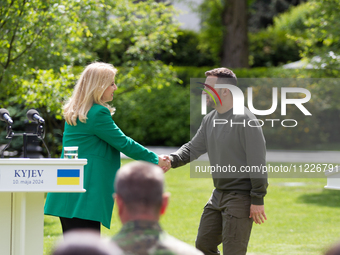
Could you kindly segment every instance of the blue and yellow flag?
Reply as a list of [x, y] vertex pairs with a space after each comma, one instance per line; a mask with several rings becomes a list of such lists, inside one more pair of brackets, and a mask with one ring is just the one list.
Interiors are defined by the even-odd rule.
[[57, 172], [57, 185], [79, 185], [80, 181], [80, 169], [58, 169]]

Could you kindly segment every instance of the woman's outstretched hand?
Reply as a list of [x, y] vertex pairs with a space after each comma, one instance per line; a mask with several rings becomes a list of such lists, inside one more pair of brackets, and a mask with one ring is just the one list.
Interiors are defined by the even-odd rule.
[[171, 164], [170, 157], [167, 155], [160, 155], [158, 156], [159, 160], [158, 165], [161, 167], [165, 174], [171, 167]]

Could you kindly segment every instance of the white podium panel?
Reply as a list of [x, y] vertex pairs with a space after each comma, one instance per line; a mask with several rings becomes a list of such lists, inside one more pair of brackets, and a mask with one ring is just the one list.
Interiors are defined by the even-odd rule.
[[11, 193], [0, 193], [0, 242], [1, 252], [2, 252], [7, 255], [7, 254], [11, 254], [11, 219], [12, 195]]
[[0, 192], [86, 192], [83, 188], [83, 165], [87, 164], [87, 159], [26, 159], [21, 158], [17, 159], [0, 159]]
[[338, 166], [337, 166], [332, 169], [327, 170], [325, 173], [325, 174], [327, 178], [327, 185], [323, 188], [329, 189], [340, 190], [340, 167]]
[[43, 255], [43, 240], [44, 234], [43, 230], [44, 224], [44, 192], [85, 192], [83, 185], [83, 176], [84, 167], [87, 163], [87, 159], [29, 159], [17, 158], [15, 159], [0, 159], [0, 245], [1, 255]]

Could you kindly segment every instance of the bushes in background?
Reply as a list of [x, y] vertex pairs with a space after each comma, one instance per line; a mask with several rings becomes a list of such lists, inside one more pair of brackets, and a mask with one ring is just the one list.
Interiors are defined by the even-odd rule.
[[[144, 145], [169, 146], [180, 146], [190, 140], [190, 78], [205, 78], [204, 72], [215, 67], [173, 67], [182, 81], [182, 84], [171, 84], [160, 89], [156, 88], [144, 88], [129, 92], [116, 95], [112, 103], [117, 109], [113, 119], [124, 133]], [[312, 148], [321, 143], [340, 142], [340, 135], [338, 131], [340, 127], [340, 111], [337, 103], [338, 91], [335, 79], [328, 79], [335, 81], [332, 85], [329, 81], [309, 86], [312, 96], [311, 104], [305, 106], [314, 113], [312, 118], [302, 118], [301, 111], [294, 106], [288, 112], [289, 116], [281, 116], [279, 107], [271, 117], [281, 119], [295, 118], [302, 121], [297, 128], [272, 128], [267, 125], [263, 127], [268, 148], [276, 148], [287, 149], [307, 147]], [[325, 77], [325, 72], [321, 70], [288, 70], [280, 68], [254, 68], [252, 69], [239, 69], [233, 70], [239, 79], [246, 78], [312, 78]], [[245, 88], [249, 86], [254, 86], [254, 107], [261, 109], [269, 109], [271, 105], [271, 88], [252, 82], [243, 85], [239, 82], [246, 98]], [[54, 135], [56, 141], [48, 143], [50, 150], [55, 152], [54, 158], [60, 155], [62, 129], [63, 125], [61, 120], [55, 120], [54, 130], [46, 129], [47, 134]], [[3, 123], [0, 127], [0, 143], [5, 144], [5, 126]], [[20, 151], [22, 146], [21, 139], [13, 142], [13, 148]], [[11, 115], [16, 116], [15, 109], [10, 109]], [[279, 87], [285, 84], [275, 84]], [[256, 105], [255, 101], [262, 104]], [[48, 113], [42, 113], [43, 117]], [[263, 119], [262, 115], [257, 118]]]
[[265, 67], [275, 66], [299, 60], [300, 56], [301, 46], [299, 46], [297, 40], [293, 39], [291, 35], [298, 37], [306, 37], [307, 30], [304, 24], [304, 20], [311, 9], [309, 3], [305, 3], [293, 8], [288, 11], [274, 18], [274, 24], [265, 29], [255, 33], [249, 33], [249, 41], [250, 65], [254, 67], [267, 66]]
[[171, 64], [177, 66], [211, 66], [215, 64], [217, 60], [214, 60], [210, 50], [204, 50], [199, 47], [199, 39], [200, 41], [199, 35], [197, 32], [189, 30], [181, 30], [177, 38], [177, 43], [173, 44], [170, 52], [164, 52], [159, 55], [159, 59], [163, 61], [163, 62], [167, 64]]
[[[145, 145], [174, 146], [180, 146], [190, 140], [190, 78], [205, 78], [204, 72], [215, 67], [175, 67], [178, 77], [182, 80], [182, 84], [172, 85], [158, 89], [149, 90], [144, 89], [121, 95], [113, 100], [113, 105], [117, 107], [117, 111], [113, 118], [122, 130], [128, 135]], [[279, 122], [276, 128], [271, 128], [268, 123], [263, 129], [266, 137], [268, 148], [300, 148], [306, 146], [315, 146], [321, 143], [340, 142], [340, 135], [333, 129], [340, 126], [339, 118], [340, 112], [334, 105], [327, 106], [330, 100], [329, 93], [325, 94], [326, 88], [329, 84], [322, 82], [317, 86], [311, 83], [308, 88], [311, 92], [313, 100], [305, 107], [313, 112], [313, 117], [304, 118], [299, 109], [293, 106], [287, 110], [288, 116], [280, 116], [280, 98], [278, 108], [274, 114], [267, 117], [282, 119], [294, 118], [301, 121], [296, 128], [283, 128]], [[321, 70], [297, 70], [277, 68], [255, 68], [251, 69], [239, 69], [233, 70], [239, 79], [246, 78], [284, 78], [285, 83], [291, 78], [316, 78], [325, 77], [325, 72]], [[271, 105], [271, 88], [260, 83], [256, 84], [256, 79], [240, 82], [246, 99], [246, 87], [254, 86], [254, 102], [261, 102], [260, 106], [255, 104], [255, 108], [264, 109], [269, 109]], [[280, 79], [276, 79], [276, 87], [285, 86]], [[332, 85], [330, 89], [334, 90], [336, 85]], [[268, 116], [256, 116], [260, 119]], [[324, 102], [322, 108], [320, 102]]]
[[[238, 78], [265, 78], [269, 77], [282, 78], [318, 78], [327, 77], [324, 70], [315, 69], [311, 70], [305, 69], [286, 69], [274, 67], [269, 68], [263, 67], [256, 67], [258, 68], [245, 69], [233, 69], [233, 70]], [[219, 66], [211, 67], [213, 66], [207, 67], [192, 67], [194, 66], [181, 67], [177, 66], [173, 68], [177, 72], [177, 76], [182, 82], [182, 86], [187, 86], [190, 82], [190, 78], [205, 78], [205, 72]], [[333, 77], [337, 77], [339, 73], [335, 71]]]
[[113, 119], [126, 135], [131, 137], [140, 143], [144, 145], [173, 146], [177, 146], [181, 145], [189, 140], [189, 124], [190, 120], [189, 117], [190, 113], [189, 104], [190, 97], [188, 89], [177, 85], [164, 86], [162, 89], [141, 89], [133, 92], [120, 95], [113, 100], [113, 105], [117, 108], [116, 112], [113, 116]]

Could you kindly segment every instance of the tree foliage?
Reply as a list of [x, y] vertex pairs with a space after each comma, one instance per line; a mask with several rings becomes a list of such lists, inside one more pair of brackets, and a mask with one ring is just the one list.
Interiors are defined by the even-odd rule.
[[339, 72], [335, 70], [340, 68], [340, 43], [339, 45], [340, 38], [339, 28], [340, 22], [340, 5], [339, 1], [333, 0], [315, 0], [309, 2], [308, 7], [310, 10], [304, 22], [308, 32], [306, 37], [296, 36], [292, 35], [292, 37], [298, 41], [302, 48], [301, 56], [310, 59], [314, 56], [320, 56], [320, 61], [313, 64], [319, 65], [319, 67], [328, 70], [331, 76], [337, 76]]
[[[61, 120], [62, 106], [66, 99], [70, 96], [79, 73], [85, 65], [94, 61], [105, 61], [110, 60], [115, 66], [119, 66], [119, 71], [116, 81], [119, 87], [117, 95], [144, 87], [149, 91], [153, 88], [161, 88], [177, 81], [173, 69], [154, 58], [162, 51], [169, 51], [172, 44], [176, 42], [178, 26], [174, 19], [175, 10], [171, 5], [151, 0], [137, 2], [129, 0], [77, 0], [73, 1], [61, 0], [4, 0], [0, 4], [0, 107], [38, 108], [45, 113], [46, 124], [50, 123], [50, 130], [54, 128], [62, 129], [61, 122], [56, 123], [55, 118]], [[15, 114], [23, 114], [19, 109]]]
[[274, 24], [276, 16], [287, 11], [291, 8], [300, 5], [308, 0], [256, 0], [251, 2], [249, 13], [249, 32], [257, 32], [258, 30], [267, 28], [269, 26]]
[[[201, 31], [199, 48], [206, 52], [210, 51], [215, 63], [220, 63], [222, 57], [223, 31], [225, 31], [225, 27], [223, 24], [223, 11], [228, 1], [224, 0], [204, 0], [198, 9], [201, 19], [201, 24], [202, 28]], [[248, 29], [250, 33], [250, 40], [256, 40], [254, 33], [256, 33], [274, 23], [275, 16], [283, 12], [287, 11], [290, 7], [298, 5], [306, 1], [304, 0], [247, 0], [248, 22]], [[269, 40], [273, 38], [265, 38], [267, 32], [262, 30], [259, 35], [264, 40]], [[267, 62], [268, 56], [258, 56], [261, 58], [260, 62]], [[251, 55], [250, 61], [250, 65], [254, 64], [254, 60]], [[283, 62], [279, 58], [275, 63]], [[260, 37], [258, 40], [260, 44], [262, 39]], [[235, 40], [235, 36], [231, 35], [233, 40]], [[248, 46], [252, 46], [251, 41]], [[280, 47], [278, 47], [277, 51], [280, 51]], [[253, 53], [254, 49], [250, 49]], [[282, 39], [282, 33], [280, 35]], [[276, 50], [273, 47], [272, 50]], [[263, 55], [266, 55], [265, 51]], [[262, 47], [261, 45], [256, 46]]]
[[140, 89], [134, 93], [130, 93], [115, 99], [116, 112], [113, 116], [113, 119], [124, 132], [127, 135], [139, 142], [146, 145], [179, 146], [186, 142], [190, 139], [190, 133], [189, 129], [190, 123], [190, 111], [189, 100], [190, 96], [189, 89], [178, 85], [171, 85], [162, 89], [152, 88], [151, 93], [145, 88]]
[[222, 18], [223, 2], [220, 0], [206, 0], [199, 6], [198, 10], [200, 14], [201, 20], [201, 25], [202, 27], [200, 37], [200, 43], [199, 48], [206, 52], [211, 52], [213, 58], [215, 63], [219, 64], [221, 60], [221, 51], [223, 40], [223, 34], [224, 28]]
[[274, 23], [266, 28], [253, 33], [249, 33], [250, 47], [250, 62], [253, 67], [264, 66], [275, 66], [289, 62], [300, 60], [300, 52], [301, 48], [297, 42], [299, 41], [291, 36], [307, 38], [308, 31], [304, 22], [309, 12], [309, 3], [305, 3], [298, 6], [290, 8], [287, 12], [281, 14], [274, 17]]
[[[330, 78], [332, 77], [337, 78], [339, 77], [340, 64], [340, 43], [339, 45], [340, 37], [339, 29], [340, 25], [340, 5], [339, 1], [333, 0], [314, 0], [307, 3], [306, 7], [309, 11], [304, 22], [307, 31], [304, 36], [290, 35], [301, 47], [301, 57], [306, 59], [320, 69]], [[327, 82], [320, 83], [310, 88], [311, 94], [318, 95], [319, 101], [319, 108], [334, 114], [331, 122], [334, 127], [338, 123], [339, 115], [338, 111], [340, 107], [338, 103], [338, 99], [340, 96], [339, 83], [339, 79], [328, 79]]]
[[[46, 107], [58, 115], [64, 98], [70, 95], [70, 88], [74, 82], [75, 78], [70, 67], [76, 64], [81, 65], [100, 59], [92, 51], [105, 46], [110, 53], [119, 57], [116, 62], [122, 67], [122, 75], [119, 79], [125, 90], [131, 90], [145, 85], [160, 87], [167, 84], [175, 78], [171, 68], [155, 60], [154, 56], [159, 52], [169, 50], [172, 44], [176, 42], [177, 32], [177, 25], [173, 20], [174, 8], [163, 3], [157, 3], [151, 0], [137, 3], [125, 0], [111, 1], [107, 0], [69, 1], [54, 0], [50, 1], [17, 1], [13, 0], [5, 2], [1, 14], [0, 59], [1, 63], [0, 76], [0, 86], [6, 97], [2, 97], [2, 105], [18, 102], [21, 96], [15, 97], [19, 91], [24, 93], [21, 98], [22, 102], [29, 103], [33, 107]], [[38, 99], [42, 93], [46, 95], [53, 95], [53, 99], [40, 103], [31, 96], [35, 94]], [[52, 106], [58, 99], [61, 104]], [[51, 82], [60, 85], [51, 87]], [[54, 93], [57, 88], [59, 93]], [[8, 99], [14, 96], [14, 100]], [[161, 78], [162, 83], [157, 78]]]
[[172, 64], [175, 66], [212, 66], [219, 64], [213, 61], [210, 49], [205, 49], [203, 50], [199, 48], [199, 41], [200, 37], [198, 32], [189, 30], [180, 30], [178, 36], [177, 43], [172, 46], [172, 52], [164, 52], [160, 55], [160, 59], [165, 63]]
[[[67, 1], [53, 0], [49, 1], [33, 0], [30, 1], [8, 0], [1, 2], [0, 21], [0, 79], [1, 89], [6, 91], [10, 88], [17, 90], [20, 85], [18, 78], [27, 78], [26, 72], [31, 68], [40, 69], [51, 69], [56, 70], [61, 66], [65, 64], [72, 65], [77, 60], [83, 62], [86, 52], [83, 47], [82, 37], [91, 36], [91, 33], [85, 23], [83, 23], [80, 15], [88, 15], [89, 7], [83, 7], [80, 1]], [[89, 6], [96, 5], [100, 2], [90, 0], [88, 2]]]

